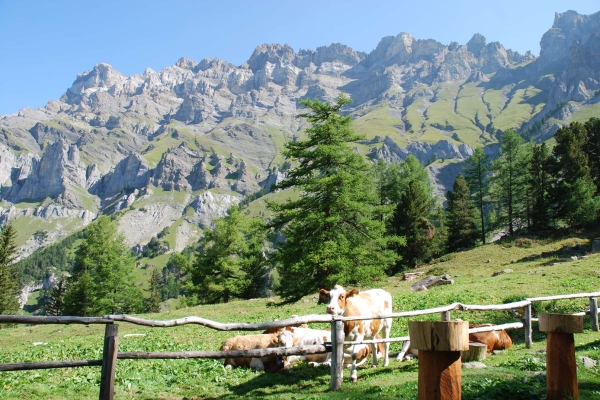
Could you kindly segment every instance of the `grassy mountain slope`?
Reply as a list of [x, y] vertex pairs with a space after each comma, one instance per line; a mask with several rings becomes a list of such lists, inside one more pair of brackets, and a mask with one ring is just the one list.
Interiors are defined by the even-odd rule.
[[[589, 251], [591, 235], [575, 235], [560, 239], [520, 239], [491, 244], [469, 251], [448, 255], [438, 262], [418, 269], [429, 274], [450, 273], [456, 284], [413, 293], [409, 288], [412, 283], [393, 276], [380, 284], [394, 295], [394, 311], [421, 309], [444, 305], [457, 301], [469, 304], [496, 304], [535, 296], [598, 291], [600, 254], [573, 261], [571, 257], [577, 245]], [[390, 367], [373, 369], [365, 367], [359, 369], [359, 381], [354, 386], [345, 381], [340, 392], [328, 392], [329, 369], [299, 365], [286, 374], [265, 374], [243, 369], [227, 371], [216, 360], [120, 360], [117, 365], [117, 398], [149, 399], [153, 398], [180, 399], [263, 397], [287, 399], [298, 398], [389, 398], [417, 399], [417, 362], [390, 362]], [[511, 331], [514, 347], [497, 355], [490, 355], [483, 361], [487, 368], [481, 370], [463, 369], [463, 399], [545, 399], [545, 377], [534, 373], [545, 370], [545, 338], [534, 323], [534, 344], [532, 349], [525, 349], [522, 330]], [[13, 362], [70, 359], [99, 359], [102, 346], [103, 326], [39, 326], [5, 328], [0, 338], [0, 363]], [[0, 399], [25, 398], [36, 399], [97, 398], [100, 368], [86, 368], [9, 372], [0, 373]], [[119, 323], [120, 351], [154, 351], [217, 350], [226, 338], [236, 334], [232, 332], [218, 332], [199, 326], [184, 326], [173, 328], [148, 328]], [[294, 304], [282, 307], [273, 306], [265, 299], [174, 310], [167, 313], [144, 316], [153, 319], [170, 319], [194, 315], [222, 322], [263, 322], [297, 315], [324, 314], [324, 307], [316, 304], [317, 293]], [[596, 398], [600, 392], [600, 367], [586, 368], [580, 366], [578, 373], [581, 400]], [[599, 359], [600, 333], [591, 331], [586, 317], [584, 333], [576, 335], [576, 355]], [[533, 312], [578, 312], [587, 308], [587, 299], [535, 303]], [[451, 316], [475, 323], [517, 321], [509, 312], [454, 312]], [[407, 319], [394, 320], [392, 336], [407, 335]], [[411, 319], [440, 319], [438, 314]], [[493, 277], [493, 273], [506, 269], [513, 271]], [[398, 344], [393, 344], [392, 351], [398, 351]], [[132, 333], [147, 335], [125, 337]]]

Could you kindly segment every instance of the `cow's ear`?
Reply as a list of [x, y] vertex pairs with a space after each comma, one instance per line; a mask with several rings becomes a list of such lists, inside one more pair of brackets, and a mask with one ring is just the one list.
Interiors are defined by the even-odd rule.
[[359, 289], [355, 288], [352, 289], [352, 290], [346, 293], [346, 297], [350, 297], [355, 296], [359, 294]]
[[319, 293], [322, 295], [329, 295], [330, 292], [328, 290], [324, 289], [320, 289]]

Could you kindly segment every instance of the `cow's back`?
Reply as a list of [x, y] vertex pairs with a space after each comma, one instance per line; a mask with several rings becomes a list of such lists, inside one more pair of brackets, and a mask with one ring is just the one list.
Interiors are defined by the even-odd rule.
[[[392, 297], [388, 292], [382, 289], [373, 289], [365, 291], [361, 291], [357, 295], [351, 296], [346, 299], [346, 306], [343, 315], [347, 317], [354, 316], [362, 316], [366, 317], [391, 314], [392, 310]], [[346, 335], [353, 331], [360, 333], [368, 337], [373, 337], [380, 332], [384, 324], [390, 324], [391, 321], [379, 319], [369, 320], [346, 321], [345, 327]]]

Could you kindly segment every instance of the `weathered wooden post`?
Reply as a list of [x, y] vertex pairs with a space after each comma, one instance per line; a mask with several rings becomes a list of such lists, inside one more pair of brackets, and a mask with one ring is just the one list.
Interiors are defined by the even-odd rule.
[[523, 321], [525, 336], [525, 344], [526, 348], [531, 348], [532, 344], [532, 310], [531, 303], [527, 305], [524, 308], [525, 313]]
[[451, 312], [449, 311], [443, 311], [445, 312], [441, 312], [441, 321], [450, 321], [451, 319]]
[[418, 400], [461, 400], [462, 370], [461, 351], [469, 351], [468, 326], [468, 321], [455, 321], [451, 322], [439, 321], [409, 321], [409, 332], [412, 348], [419, 350]]
[[574, 333], [579, 333], [583, 332], [583, 316], [556, 314], [539, 314], [539, 326], [541, 331], [548, 333], [547, 342], [547, 369], [546, 374], [547, 378], [547, 400], [561, 400], [565, 399], [578, 400], [579, 398], [577, 376], [577, 368], [575, 356]]
[[105, 330], [105, 334], [101, 372], [100, 391], [99, 400], [113, 400], [114, 398], [115, 372], [118, 349], [118, 325], [114, 324], [107, 324]]
[[599, 331], [598, 312], [598, 307], [597, 298], [595, 297], [590, 297], [589, 301], [590, 305], [590, 315], [591, 329], [594, 331]]
[[330, 390], [339, 390], [341, 387], [343, 379], [344, 357], [344, 343], [345, 338], [343, 321], [334, 316], [331, 325], [332, 351], [331, 360], [332, 358], [331, 370]]

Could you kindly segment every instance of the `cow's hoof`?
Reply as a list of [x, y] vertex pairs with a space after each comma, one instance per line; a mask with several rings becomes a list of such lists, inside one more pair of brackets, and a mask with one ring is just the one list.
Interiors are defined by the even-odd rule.
[[354, 377], [350, 377], [350, 382], [355, 383], [357, 382], [357, 378], [356, 376]]

